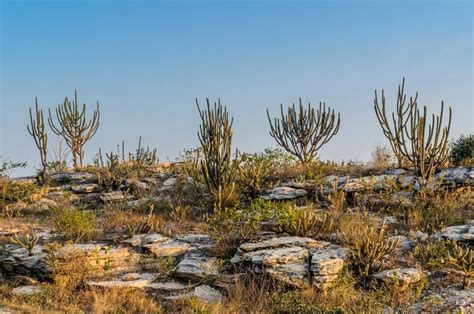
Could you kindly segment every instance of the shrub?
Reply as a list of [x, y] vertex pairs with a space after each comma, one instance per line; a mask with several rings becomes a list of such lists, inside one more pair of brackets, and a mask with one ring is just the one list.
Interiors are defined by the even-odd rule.
[[393, 165], [393, 154], [391, 150], [386, 146], [377, 145], [374, 150], [371, 154], [371, 159], [370, 166], [374, 169], [379, 171], [384, 170], [390, 169]]
[[306, 206], [303, 208], [299, 208], [292, 206], [282, 206], [277, 212], [276, 220], [278, 225], [277, 230], [281, 232], [285, 232], [295, 236], [314, 236], [317, 231], [317, 227], [322, 225], [325, 220], [326, 216], [317, 215], [314, 211], [314, 208], [311, 206]]
[[452, 252], [448, 252], [448, 256], [447, 263], [455, 268], [459, 270], [463, 273], [463, 285], [464, 290], [467, 286], [467, 278], [474, 275], [474, 250], [468, 246], [464, 247], [456, 243], [453, 243], [453, 248]]
[[68, 240], [71, 240], [77, 243], [82, 240], [90, 240], [96, 233], [96, 215], [92, 212], [83, 210], [75, 207], [71, 208], [63, 208], [51, 207], [53, 224], [58, 234]]
[[240, 156], [240, 163], [238, 175], [238, 180], [245, 193], [252, 197], [256, 197], [260, 194], [262, 189], [271, 181], [271, 177], [275, 175], [275, 170], [273, 161], [261, 153], [259, 154], [255, 153], [253, 154], [245, 153]]
[[474, 135], [470, 135], [466, 136], [462, 135], [456, 140], [452, 141], [450, 145], [451, 147], [450, 157], [450, 161], [455, 165], [465, 165], [472, 166], [474, 159]]

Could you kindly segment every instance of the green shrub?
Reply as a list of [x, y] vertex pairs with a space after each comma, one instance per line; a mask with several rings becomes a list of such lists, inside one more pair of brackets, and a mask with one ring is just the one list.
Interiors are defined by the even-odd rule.
[[434, 270], [439, 269], [445, 267], [445, 262], [449, 257], [450, 251], [452, 251], [454, 246], [451, 241], [445, 241], [429, 240], [431, 241], [423, 242], [416, 245], [413, 251], [412, 255], [416, 261], [417, 261], [424, 267], [430, 270]]
[[468, 165], [472, 166], [474, 159], [474, 136], [470, 135], [466, 136], [462, 135], [456, 140], [455, 140], [450, 144], [451, 148], [450, 157], [450, 161], [455, 165]]
[[52, 219], [56, 232], [62, 237], [68, 240], [71, 240], [77, 243], [82, 240], [90, 240], [96, 233], [96, 215], [92, 212], [83, 210], [75, 207], [71, 208], [62, 208], [56, 207], [52, 209]]

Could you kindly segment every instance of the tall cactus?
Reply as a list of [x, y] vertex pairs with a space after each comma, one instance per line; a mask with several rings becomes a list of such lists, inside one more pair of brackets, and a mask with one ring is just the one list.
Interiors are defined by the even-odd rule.
[[449, 116], [447, 126], [443, 126], [444, 106], [444, 102], [442, 101], [439, 115], [432, 115], [431, 124], [427, 113], [427, 107], [424, 105], [422, 115], [418, 106], [418, 92], [414, 97], [410, 97], [407, 104], [404, 89], [405, 78], [398, 87], [398, 91], [396, 112], [392, 113], [391, 124], [387, 118], [384, 92], [382, 89], [382, 102], [381, 107], [378, 102], [377, 91], [375, 91], [374, 108], [378, 121], [396, 156], [400, 167], [402, 166], [404, 160], [409, 161], [413, 166], [416, 172], [425, 180], [429, 178], [438, 170], [444, 166], [448, 158], [448, 140], [451, 123], [452, 113], [451, 107], [449, 107]]
[[385, 93], [383, 88], [381, 94], [381, 104], [380, 106], [377, 92], [375, 89], [374, 106], [374, 111], [385, 136], [388, 139], [393, 152], [397, 160], [398, 166], [401, 169], [404, 165], [404, 155], [401, 150], [401, 146], [398, 140], [410, 119], [411, 109], [417, 101], [418, 93], [416, 93], [415, 97], [410, 97], [410, 101], [406, 103], [406, 94], [404, 93], [405, 79], [403, 77], [402, 84], [398, 86], [397, 102], [396, 107], [396, 112], [392, 113], [392, 117], [391, 121], [387, 118], [386, 109], [386, 102]]
[[230, 200], [234, 192], [234, 183], [238, 168], [238, 164], [236, 160], [232, 158], [232, 127], [233, 119], [230, 119], [226, 108], [221, 105], [220, 100], [211, 107], [210, 101], [206, 97], [207, 109], [202, 110], [196, 98], [196, 104], [202, 121], [199, 128], [198, 136], [203, 152], [203, 158], [201, 161], [201, 172], [205, 182], [211, 194], [213, 195], [216, 207], [221, 208]]
[[35, 115], [33, 116], [32, 110], [31, 106], [29, 109], [30, 123], [27, 127], [28, 132], [33, 138], [38, 149], [40, 153], [40, 157], [41, 161], [43, 179], [45, 179], [47, 172], [47, 153], [48, 135], [45, 129], [45, 126], [43, 114], [43, 110], [39, 108], [38, 101], [35, 97]]
[[51, 111], [49, 110], [48, 122], [54, 133], [63, 137], [69, 147], [70, 147], [73, 159], [73, 164], [76, 169], [83, 166], [84, 149], [83, 148], [86, 142], [95, 135], [99, 126], [100, 111], [99, 110], [99, 104], [97, 101], [97, 106], [91, 119], [87, 119], [86, 114], [86, 104], [83, 104], [82, 109], [78, 108], [77, 91], [76, 89], [74, 101], [71, 101], [66, 97], [62, 105], [58, 105], [55, 111], [59, 126], [56, 126], [52, 118]]
[[274, 118], [273, 122], [267, 109], [267, 115], [271, 130], [270, 135], [275, 139], [278, 144], [291, 154], [297, 157], [303, 165], [310, 163], [317, 155], [318, 150], [334, 136], [338, 133], [340, 125], [340, 116], [339, 112], [336, 119], [335, 111], [320, 102], [319, 107], [316, 111], [309, 102], [307, 108], [303, 107], [301, 98], [299, 98], [299, 106], [297, 110], [294, 103], [285, 113], [283, 109], [283, 105], [281, 105], [281, 118]]

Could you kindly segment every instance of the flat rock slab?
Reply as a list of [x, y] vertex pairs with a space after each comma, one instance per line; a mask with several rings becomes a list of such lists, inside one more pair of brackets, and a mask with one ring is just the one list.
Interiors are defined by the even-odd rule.
[[215, 257], [210, 257], [206, 255], [202, 254], [189, 254], [178, 264], [172, 274], [177, 277], [191, 280], [200, 281], [211, 279], [218, 277], [220, 271], [220, 267], [218, 261]]
[[194, 285], [185, 284], [177, 281], [169, 281], [165, 282], [157, 282], [149, 284], [148, 284], [146, 288], [152, 290], [152, 291], [165, 292], [169, 292], [169, 293], [173, 292], [177, 292], [185, 290], [188, 290], [194, 287]]
[[114, 288], [138, 288], [142, 289], [150, 285], [152, 281], [156, 279], [156, 275], [151, 273], [129, 273], [123, 275], [115, 280], [97, 281], [89, 281], [87, 285], [95, 287]]
[[474, 221], [471, 221], [467, 224], [463, 225], [453, 226], [447, 227], [441, 230], [439, 234], [442, 238], [458, 242], [458, 241], [473, 242], [474, 240]]
[[95, 193], [100, 191], [100, 188], [98, 184], [91, 183], [87, 184], [71, 185], [71, 190], [75, 193], [80, 194]]
[[417, 282], [424, 278], [426, 275], [423, 271], [413, 268], [400, 268], [394, 269], [387, 270], [374, 274], [373, 277], [374, 278], [384, 282], [388, 284], [401, 284], [404, 286], [406, 286]]
[[311, 256], [311, 263], [310, 270], [313, 276], [321, 276], [336, 275], [341, 271], [344, 266], [345, 260], [347, 255], [347, 251], [343, 248], [336, 245], [330, 245], [330, 246], [313, 252]]
[[207, 285], [200, 285], [192, 290], [191, 292], [166, 297], [167, 300], [183, 300], [187, 299], [194, 298], [198, 299], [205, 303], [210, 304], [217, 303], [223, 300], [222, 294], [217, 290]]
[[63, 172], [59, 173], [52, 174], [49, 179], [57, 183], [61, 184], [68, 183], [80, 184], [91, 183], [97, 183], [98, 179], [96, 175], [94, 174], [89, 173], [85, 172]]
[[253, 243], [253, 242], [244, 243], [239, 247], [242, 251], [246, 252], [272, 248], [285, 247], [297, 246], [309, 248], [321, 248], [326, 246], [331, 243], [323, 241], [318, 241], [310, 238], [294, 236], [285, 236], [283, 237], [277, 237], [262, 241]]
[[[32, 296], [41, 292], [41, 287], [37, 286], [27, 285], [29, 286], [23, 286], [17, 287], [15, 288], [11, 291], [12, 295], [23, 297], [28, 297]], [[2, 312], [0, 311], [0, 313], [4, 313]]]
[[158, 257], [167, 257], [172, 256], [170, 257], [179, 256], [185, 254], [191, 247], [191, 245], [187, 243], [174, 239], [172, 239], [162, 242], [155, 242], [151, 244], [147, 244], [143, 245], [144, 248], [151, 252]]
[[298, 198], [307, 195], [307, 191], [303, 189], [297, 189], [290, 187], [277, 187], [270, 190], [267, 190], [265, 196], [264, 194], [263, 199], [270, 200], [288, 200]]

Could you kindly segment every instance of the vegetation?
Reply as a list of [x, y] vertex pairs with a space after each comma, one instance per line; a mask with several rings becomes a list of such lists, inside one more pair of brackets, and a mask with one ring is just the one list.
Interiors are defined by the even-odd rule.
[[433, 113], [430, 123], [426, 106], [424, 106], [422, 112], [418, 107], [418, 92], [414, 97], [410, 97], [407, 104], [404, 92], [404, 78], [400, 86], [399, 84], [398, 92], [396, 110], [392, 115], [392, 123], [390, 123], [386, 113], [386, 105], [384, 93], [382, 89], [381, 106], [379, 104], [377, 93], [375, 90], [374, 107], [377, 118], [385, 136], [389, 141], [393, 151], [398, 161], [398, 166], [402, 168], [404, 160], [408, 160], [412, 164], [416, 171], [424, 180], [428, 180], [437, 171], [444, 167], [448, 158], [448, 141], [451, 124], [451, 108], [449, 108], [448, 126], [443, 126], [444, 101], [441, 102], [441, 107], [440, 114], [436, 116]]
[[469, 135], [467, 136], [461, 135], [458, 139], [451, 142], [450, 146], [451, 150], [449, 158], [451, 162], [455, 165], [472, 165], [474, 162], [474, 135]]
[[232, 127], [233, 119], [230, 119], [226, 108], [221, 105], [220, 100], [211, 107], [209, 99], [206, 99], [207, 105], [207, 109], [201, 109], [196, 98], [196, 103], [201, 119], [200, 129], [198, 136], [201, 146], [203, 154], [203, 158], [201, 162], [201, 173], [208, 188], [213, 197], [216, 208], [223, 208], [233, 201], [232, 197], [235, 196], [235, 180], [238, 169], [238, 162], [232, 158]]
[[97, 106], [93, 113], [93, 117], [89, 120], [86, 115], [86, 104], [83, 104], [82, 109], [79, 108], [76, 89], [74, 99], [72, 102], [66, 97], [64, 100], [63, 104], [58, 106], [55, 110], [58, 125], [55, 124], [52, 117], [51, 111], [49, 110], [48, 122], [53, 132], [63, 138], [70, 149], [72, 155], [74, 168], [82, 168], [84, 155], [84, 145], [94, 136], [98, 129], [100, 114], [98, 101]]
[[28, 251], [29, 256], [32, 256], [33, 250], [35, 246], [38, 241], [38, 238], [36, 234], [27, 234], [24, 238], [24, 239], [19, 238], [17, 234], [15, 236], [11, 238], [11, 243], [16, 244], [17, 244]]
[[43, 112], [39, 107], [37, 98], [35, 98], [35, 117], [33, 117], [32, 110], [31, 106], [29, 109], [30, 119], [30, 123], [27, 127], [28, 132], [33, 138], [38, 149], [40, 153], [40, 157], [42, 168], [42, 172], [41, 170], [43, 180], [45, 180], [47, 175], [48, 165], [47, 156], [48, 158], [48, 135], [45, 129], [45, 126]]
[[474, 251], [469, 247], [464, 247], [455, 243], [453, 245], [453, 249], [452, 253], [448, 251], [448, 256], [447, 263], [452, 266], [459, 270], [463, 272], [463, 285], [464, 290], [467, 286], [467, 278], [474, 275]]
[[76, 243], [89, 240], [93, 237], [96, 232], [96, 217], [94, 213], [74, 207], [72, 208], [52, 208], [52, 221], [56, 231], [58, 234], [68, 240], [72, 240]]
[[293, 103], [293, 107], [289, 107], [286, 113], [285, 113], [281, 104], [281, 118], [276, 118], [272, 121], [268, 109], [267, 115], [271, 130], [270, 134], [281, 147], [291, 154], [298, 158], [303, 165], [305, 165], [313, 161], [317, 155], [318, 150], [334, 136], [338, 133], [340, 125], [340, 114], [336, 117], [333, 110], [329, 107], [326, 109], [325, 103], [320, 103], [316, 112], [309, 102], [307, 108], [303, 107], [302, 102], [300, 97], [298, 111]]

